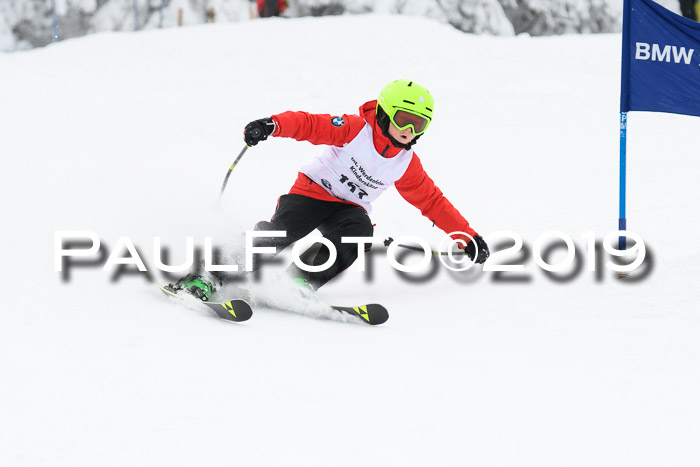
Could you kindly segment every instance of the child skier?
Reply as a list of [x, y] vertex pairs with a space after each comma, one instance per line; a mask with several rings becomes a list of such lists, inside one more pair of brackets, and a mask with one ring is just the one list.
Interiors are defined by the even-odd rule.
[[[316, 290], [352, 264], [358, 257], [357, 244], [340, 242], [342, 237], [372, 237], [373, 225], [369, 217], [372, 202], [393, 184], [402, 197], [417, 208], [439, 228], [448, 233], [463, 232], [472, 236], [453, 234], [452, 239], [462, 240], [466, 255], [477, 263], [482, 263], [490, 256], [487, 244], [429, 178], [412, 148], [432, 121], [434, 102], [428, 90], [416, 82], [400, 79], [389, 84], [382, 90], [378, 99], [367, 102], [360, 107], [358, 115], [335, 116], [290, 111], [253, 121], [244, 128], [244, 141], [251, 147], [271, 136], [292, 138], [328, 147], [310, 164], [302, 167], [289, 193], [280, 197], [272, 220], [259, 222], [255, 228], [264, 231], [286, 231], [286, 237], [267, 237], [258, 239], [254, 246], [274, 246], [278, 252], [317, 229], [335, 246], [337, 258], [331, 267], [322, 272], [303, 272], [303, 277], [296, 279], [312, 290]], [[212, 289], [211, 280], [198, 275], [189, 275], [178, 283], [176, 288], [189, 290], [204, 300], [208, 299]], [[326, 245], [310, 250], [302, 256], [307, 264], [324, 265], [331, 255]]]

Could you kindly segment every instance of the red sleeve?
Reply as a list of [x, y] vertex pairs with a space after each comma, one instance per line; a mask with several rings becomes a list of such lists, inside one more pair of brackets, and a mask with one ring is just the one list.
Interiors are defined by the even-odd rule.
[[364, 119], [357, 115], [343, 115], [342, 117], [332, 116], [328, 114], [310, 114], [306, 112], [297, 112], [289, 111], [270, 117], [275, 121], [276, 129], [272, 136], [293, 138], [299, 141], [306, 141], [318, 145], [325, 145], [342, 146], [355, 138], [365, 125]]
[[[476, 231], [470, 227], [469, 223], [449, 201], [426, 173], [417, 155], [414, 153], [413, 157], [406, 172], [395, 184], [398, 191], [403, 198], [421, 211], [424, 216], [433, 221], [436, 226], [448, 234], [457, 231], [461, 231], [474, 236], [478, 235]], [[455, 235], [451, 238], [462, 238], [468, 242], [469, 238], [462, 235]]]

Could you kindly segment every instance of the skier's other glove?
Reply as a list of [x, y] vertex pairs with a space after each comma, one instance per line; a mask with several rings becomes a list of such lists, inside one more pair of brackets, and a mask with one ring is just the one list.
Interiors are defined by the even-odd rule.
[[[487, 259], [490, 255], [490, 252], [488, 246], [485, 241], [480, 235], [473, 236], [473, 240], [468, 243], [465, 248], [465, 254], [473, 261], [479, 264], [483, 264]], [[475, 250], [478, 248], [478, 256]]]
[[275, 122], [270, 118], [264, 118], [250, 122], [244, 129], [244, 137], [245, 143], [249, 146], [254, 146], [260, 142], [266, 140], [268, 136], [272, 134], [275, 130]]

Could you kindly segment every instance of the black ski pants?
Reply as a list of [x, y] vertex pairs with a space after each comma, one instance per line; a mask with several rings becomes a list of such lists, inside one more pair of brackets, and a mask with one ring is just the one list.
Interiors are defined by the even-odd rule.
[[[324, 271], [317, 272], [295, 271], [295, 275], [304, 277], [316, 290], [351, 265], [358, 258], [358, 248], [356, 243], [341, 243], [341, 237], [371, 237], [373, 233], [373, 225], [366, 211], [357, 205], [320, 200], [297, 194], [288, 194], [280, 197], [275, 213], [270, 221], [260, 221], [254, 229], [259, 231], [282, 230], [286, 231], [286, 237], [257, 238], [253, 245], [263, 247], [276, 247], [276, 254], [280, 253], [283, 249], [317, 229], [336, 246], [337, 258], [333, 265]], [[331, 254], [326, 246], [317, 243], [299, 257], [306, 263], [315, 266], [325, 264]], [[370, 249], [372, 243], [366, 243], [365, 252]], [[254, 261], [253, 269], [257, 269], [260, 262]]]

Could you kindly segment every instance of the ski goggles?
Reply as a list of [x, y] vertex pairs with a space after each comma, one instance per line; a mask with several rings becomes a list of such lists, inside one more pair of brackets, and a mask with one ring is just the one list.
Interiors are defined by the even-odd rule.
[[431, 120], [419, 114], [417, 114], [401, 109], [396, 109], [390, 117], [391, 122], [400, 130], [404, 130], [410, 127], [412, 130], [414, 135], [420, 135], [426, 130]]

